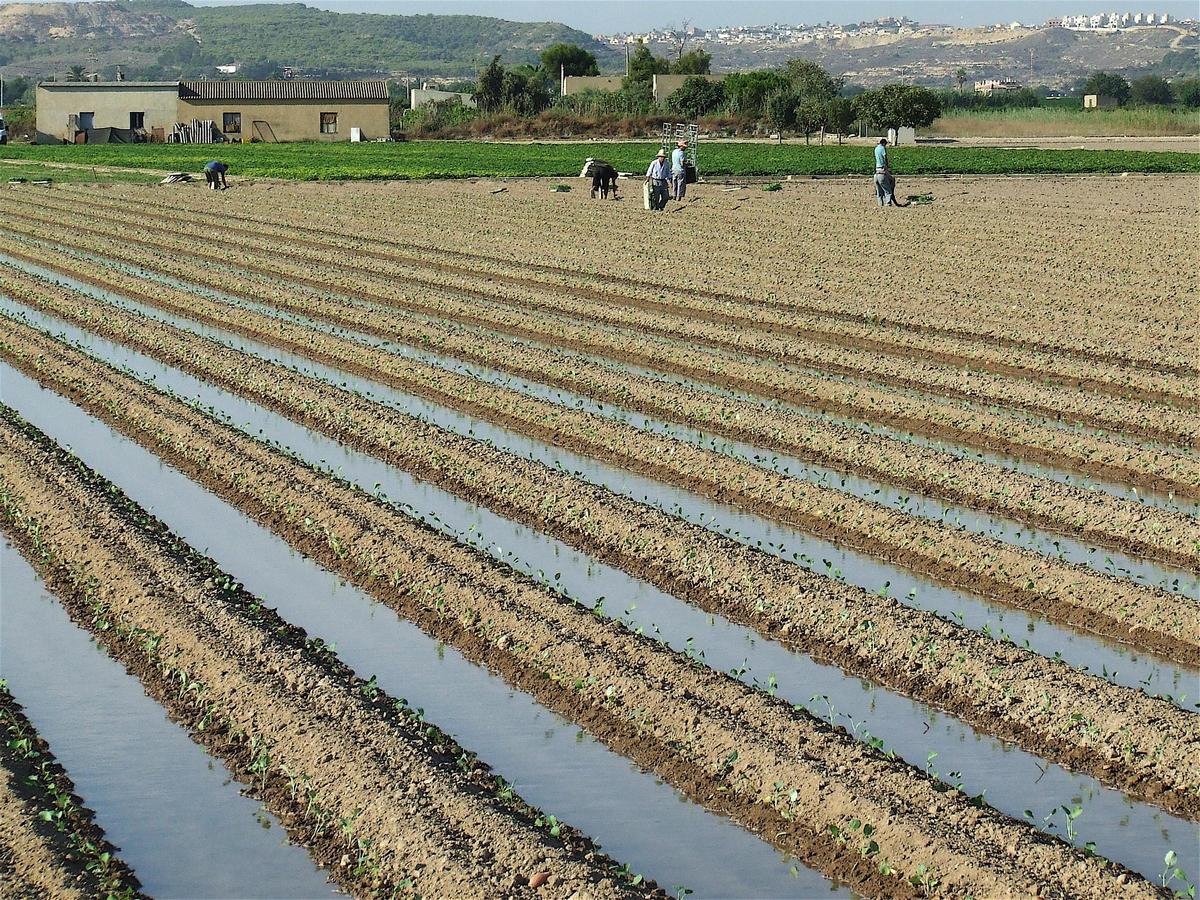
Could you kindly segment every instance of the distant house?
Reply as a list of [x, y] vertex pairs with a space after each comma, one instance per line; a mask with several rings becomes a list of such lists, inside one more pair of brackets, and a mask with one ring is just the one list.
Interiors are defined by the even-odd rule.
[[219, 74], [228, 75], [236, 74], [239, 68], [237, 64], [228, 64], [224, 65], [217, 65], [216, 70]]
[[980, 95], [989, 96], [993, 93], [999, 93], [1022, 90], [1022, 86], [1019, 82], [1012, 80], [996, 80], [977, 81], [973, 84], [975, 93]]
[[229, 141], [349, 141], [355, 129], [362, 139], [386, 138], [389, 134], [389, 95], [386, 81], [323, 81], [296, 79], [285, 81], [202, 80], [174, 82], [46, 82], [37, 86], [36, 103], [37, 142], [42, 143], [165, 140], [178, 122], [213, 121], [213, 137]]
[[1117, 99], [1107, 95], [1088, 94], [1083, 96], [1083, 109], [1111, 109], [1116, 108], [1120, 105]]
[[461, 105], [474, 108], [477, 104], [472, 93], [447, 91], [423, 87], [412, 89], [410, 93], [410, 105], [413, 110], [435, 102], [456, 101]]

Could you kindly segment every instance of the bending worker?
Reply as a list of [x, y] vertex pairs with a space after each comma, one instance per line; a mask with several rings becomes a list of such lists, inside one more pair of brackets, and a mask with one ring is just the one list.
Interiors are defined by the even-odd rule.
[[683, 201], [685, 197], [687, 185], [686, 151], [689, 143], [685, 140], [680, 140], [671, 155], [672, 192], [674, 200]]
[[655, 210], [664, 210], [669, 197], [668, 188], [670, 169], [665, 150], [660, 149], [655, 159], [650, 165], [646, 174], [650, 189], [650, 209]]
[[228, 165], [222, 162], [216, 161], [208, 161], [204, 167], [204, 172], [208, 186], [215, 190], [220, 189], [228, 189], [228, 184], [226, 178], [226, 173], [228, 169]]

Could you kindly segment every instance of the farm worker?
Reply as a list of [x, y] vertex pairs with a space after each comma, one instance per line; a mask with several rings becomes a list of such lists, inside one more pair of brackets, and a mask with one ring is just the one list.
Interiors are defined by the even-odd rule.
[[894, 203], [893, 193], [894, 189], [894, 179], [891, 172], [887, 152], [887, 138], [881, 138], [875, 149], [875, 184], [878, 203], [883, 208]]
[[226, 180], [227, 164], [217, 161], [208, 161], [204, 167], [204, 172], [208, 186], [215, 190], [228, 188], [228, 184]]
[[663, 210], [669, 198], [668, 185], [670, 169], [665, 150], [660, 149], [655, 159], [650, 165], [647, 171], [646, 176], [650, 186], [651, 210]]
[[672, 182], [672, 191], [674, 199], [678, 201], [683, 201], [685, 196], [687, 183], [686, 156], [686, 151], [688, 144], [687, 140], [678, 141], [677, 147], [672, 151], [671, 158]]

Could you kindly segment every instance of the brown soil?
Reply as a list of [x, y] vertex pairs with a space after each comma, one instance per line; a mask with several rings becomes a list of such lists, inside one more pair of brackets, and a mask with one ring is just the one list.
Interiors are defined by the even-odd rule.
[[[327, 187], [299, 184], [260, 186], [215, 196], [175, 189], [116, 188], [113, 193], [136, 207], [140, 199], [188, 198], [215, 220], [228, 211], [261, 216], [266, 208], [286, 223], [320, 224], [357, 237], [405, 241], [564, 269], [622, 283], [629, 279], [673, 294], [731, 295], [867, 325], [882, 333], [948, 334], [1002, 347], [1038, 349], [1064, 359], [1100, 359], [1151, 371], [1200, 375], [1193, 349], [1199, 337], [1197, 284], [1178, 275], [1195, 267], [1197, 237], [1177, 223], [1194, 219], [1198, 211], [1192, 176], [1110, 178], [1033, 177], [918, 179], [901, 177], [903, 191], [934, 194], [935, 203], [890, 216], [871, 209], [870, 179], [796, 180], [773, 195], [755, 189], [725, 194], [721, 185], [699, 187], [681, 212], [653, 218], [632, 203], [590, 203], [584, 191], [552, 196], [544, 180], [506, 181], [507, 193], [490, 196], [494, 182], [423, 182], [338, 185], [336, 201], [316, 203]], [[670, 265], [662, 252], [647, 255], [647, 247], [672, 248]], [[1095, 254], [1097, 240], [1112, 249], [1110, 258]]]
[[[0, 895], [13, 900], [68, 900], [96, 897], [142, 897], [137, 880], [94, 820], [94, 813], [82, 804], [67, 773], [55, 760], [47, 743], [40, 737], [6, 687], [0, 681]], [[59, 817], [53, 824], [40, 817], [43, 810]]]
[[[1188, 598], [1104, 575], [931, 522], [710, 452], [652, 435], [599, 417], [569, 410], [461, 376], [275, 320], [269, 320], [267, 340], [354, 373], [399, 388], [534, 437], [683, 488], [719, 502], [733, 504], [903, 566], [948, 585], [1029, 610], [1115, 640], [1128, 641], [1193, 666], [1200, 660], [1200, 609]], [[184, 333], [23, 275], [13, 275], [9, 291], [19, 299], [79, 323], [114, 340], [130, 344], [235, 392], [244, 391], [241, 379], [201, 369]], [[255, 313], [217, 311], [231, 320], [244, 320]], [[277, 408], [277, 393], [270, 389], [260, 402]]]
[[[1156, 408], [1145, 401], [1163, 401], [1195, 410], [1197, 389], [1190, 381], [1123, 371], [1115, 382], [1043, 369], [1026, 373], [1005, 364], [1006, 372], [996, 375], [977, 365], [969, 380], [947, 359], [895, 350], [891, 354], [861, 345], [871, 340], [813, 340], [792, 314], [737, 306], [726, 312], [694, 307], [694, 300], [620, 295], [610, 291], [529, 278], [519, 266], [466, 266], [393, 251], [373, 249], [345, 240], [300, 235], [282, 226], [239, 227], [224, 220], [219, 228], [224, 246], [253, 251], [369, 278], [390, 277], [442, 292], [449, 289], [472, 297], [627, 329], [746, 355], [899, 386], [912, 387], [938, 395], [1011, 407], [1100, 427], [1174, 440], [1182, 433], [1194, 434], [1196, 422], [1172, 421], [1171, 410]], [[124, 228], [134, 224], [145, 230], [144, 218], [100, 200], [90, 202], [88, 217]], [[157, 232], [208, 242], [215, 236], [209, 228], [189, 222], [177, 223]], [[1102, 403], [1077, 389], [1084, 383], [1110, 396]], [[72, 213], [72, 206], [58, 206], [52, 196], [43, 199], [42, 207]], [[1010, 375], [1032, 375], [1033, 381], [1014, 381]], [[1044, 386], [1051, 381], [1070, 389]]]
[[[1200, 565], [1200, 525], [1195, 518], [1012, 472], [999, 477], [995, 467], [814, 419], [748, 402], [728, 399], [622, 372], [580, 358], [517, 346], [444, 323], [399, 322], [385, 314], [345, 304], [331, 306], [326, 298], [301, 288], [281, 295], [265, 283], [238, 281], [197, 268], [183, 274], [221, 288], [304, 315], [493, 367], [580, 393], [631, 410], [689, 424], [708, 433], [750, 442], [761, 448], [795, 455], [805, 461], [871, 477], [943, 500], [996, 513], [1030, 525], [1150, 559], [1186, 567]], [[0, 251], [175, 313], [214, 321], [205, 310], [221, 309], [191, 293], [162, 285], [147, 287], [144, 280], [113, 269], [100, 269], [71, 255], [0, 238]]]
[[[806, 573], [801, 569], [542, 467], [445, 433], [354, 396], [269, 365], [229, 359], [220, 365], [257, 401], [271, 395], [289, 399], [276, 407], [293, 418], [505, 515], [545, 531], [707, 609], [747, 624], [787, 645], [949, 711], [975, 725], [1184, 815], [1200, 813], [1200, 776], [1195, 749], [1200, 743], [1200, 719], [1169, 705], [940, 620], [930, 614]], [[19, 324], [2, 350], [9, 361], [166, 458], [174, 459], [166, 423], [178, 419], [180, 404]], [[245, 505], [245, 495], [220, 485], [216, 489], [232, 503]], [[254, 445], [221, 432], [221, 439], [247, 453]], [[199, 361], [205, 353], [198, 345], [188, 351]], [[207, 468], [194, 476], [211, 482]]]
[[[478, 264], [504, 260], [530, 271], [671, 296], [673, 302], [693, 297], [775, 307], [830, 323], [854, 324], [873, 337], [907, 342], [925, 335], [967, 340], [980, 352], [1046, 353], [1034, 368], [1060, 370], [1065, 359], [1112, 362], [1145, 371], [1200, 375], [1193, 353], [1197, 325], [1180, 300], [1196, 303], [1195, 285], [1181, 285], [1176, 277], [1196, 257], [1195, 237], [1176, 226], [1198, 214], [1189, 176], [1120, 179], [1044, 177], [962, 178], [904, 182], [936, 195], [937, 204], [873, 227], [863, 211], [864, 179], [798, 181], [776, 194], [724, 194], [720, 186], [695, 189], [701, 224], [680, 241], [677, 224], [622, 205], [589, 203], [582, 194], [547, 196], [544, 181], [507, 182], [508, 194], [490, 198], [473, 182], [339, 185], [337, 203], [312, 203], [324, 189], [310, 185], [279, 185], [213, 196], [150, 188], [85, 194], [135, 206], [184, 203], [204, 216], [261, 218], [265, 208], [286, 228], [321, 228], [356, 241], [415, 249], [422, 257]], [[1107, 273], [1094, 254], [1094, 240], [1103, 239], [1121, 261], [1120, 292], [1092, 289]], [[647, 265], [645, 246], [669, 246], [676, 265]], [[1123, 317], [1124, 310], [1141, 312], [1141, 318]]]
[[[999, 411], [904, 395], [876, 386], [837, 382], [759, 361], [733, 357], [717, 359], [712, 350], [700, 350], [649, 336], [632, 341], [573, 320], [548, 321], [545, 314], [532, 316], [465, 299], [410, 288], [403, 282], [329, 275], [314, 278], [312, 266], [294, 266], [272, 254], [252, 256], [239, 254], [239, 268], [278, 284], [279, 278], [324, 292], [333, 287], [340, 294], [483, 327], [706, 382], [787, 403], [799, 403], [819, 411], [871, 421], [962, 444], [1162, 491], [1200, 497], [1200, 476], [1194, 455], [1162, 448], [1148, 448], [1016, 418]], [[36, 230], [15, 223], [7, 226], [9, 230], [59, 242], [65, 241], [170, 273], [176, 265], [146, 254], [173, 248], [175, 257], [195, 257], [221, 268], [221, 286], [227, 290], [224, 254], [200, 248], [195, 241], [168, 239], [152, 241], [128, 237], [128, 229], [100, 230], [67, 218], [53, 223], [54, 234]], [[14, 211], [10, 219], [35, 220]], [[119, 243], [131, 243], [140, 249], [120, 249]], [[1155, 424], [1146, 427], [1158, 434], [1163, 428]]]
[[[918, 771], [867, 748], [773, 697], [707, 669], [500, 570], [492, 563], [396, 513], [383, 503], [341, 486], [179, 405], [174, 423], [160, 420], [158, 446], [170, 463], [205, 479], [215, 491], [240, 493], [242, 507], [286, 536], [295, 547], [372, 591], [373, 595], [511, 679], [707, 805], [733, 815], [781, 847], [878, 895], [905, 896], [914, 892], [905, 879], [924, 870], [949, 892], [983, 895], [1074, 896], [1120, 891], [1133, 896], [1157, 896], [1153, 885], [942, 788]], [[171, 565], [179, 546], [169, 555], [138, 524], [137, 508], [111, 509], [123, 498], [97, 478], [90, 485], [10, 424], [0, 473], [22, 518], [62, 561], [108, 566], [100, 597], [129, 622], [163, 636], [161, 655], [194, 663], [188, 669], [209, 688], [204, 697], [250, 730], [274, 726], [287, 733], [269, 744], [271, 765], [289, 760], [314, 777], [313, 787], [337, 796], [361, 765], [368, 785], [380, 781], [367, 770], [384, 765], [391, 753], [363, 759], [379, 729], [355, 721], [377, 710], [360, 692], [337, 697], [330, 679], [307, 676], [293, 652], [251, 680], [241, 677], [248, 663], [228, 655], [265, 654], [274, 641], [261, 628], [246, 635], [245, 616], [210, 608], [222, 593]], [[356, 798], [361, 833], [384, 827], [413, 829], [419, 825], [370, 793]], [[467, 829], [484, 814], [477, 802], [447, 810], [448, 827]], [[328, 768], [304, 765], [303, 755], [314, 744]], [[335, 732], [313, 734], [322, 715], [337, 718]], [[238, 627], [224, 634], [206, 634], [228, 617]], [[870, 847], [850, 820], [871, 824]], [[846, 844], [834, 839], [829, 824], [848, 832]], [[456, 879], [451, 890], [436, 893], [463, 895], [464, 884]], [[424, 859], [442, 859], [446, 850], [429, 848]], [[473, 840], [500, 839], [491, 829]], [[285, 728], [293, 715], [306, 727]], [[885, 858], [895, 874], [878, 871]], [[404, 773], [383, 776], [405, 783]]]
[[499, 798], [495, 781], [479, 763], [457, 764], [463, 750], [343, 668], [332, 655], [283, 622], [113, 488], [8, 412], [0, 425], [0, 495], [4, 528], [61, 598], [78, 624], [92, 631], [174, 716], [183, 721], [278, 813], [292, 836], [305, 844], [356, 895], [407, 888], [428, 896], [536, 896], [528, 881], [532, 874], [548, 870], [551, 893], [596, 896], [644, 896], [656, 893], [652, 886], [629, 887], [612, 862], [574, 833], [558, 840], [533, 824], [534, 810]]

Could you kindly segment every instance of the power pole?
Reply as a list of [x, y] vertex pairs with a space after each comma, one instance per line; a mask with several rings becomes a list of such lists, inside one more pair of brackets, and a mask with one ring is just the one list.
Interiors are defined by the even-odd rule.
[[625, 44], [625, 77], [628, 77], [630, 72], [630, 65], [629, 48], [628, 37]]
[[1032, 88], [1034, 75], [1034, 51], [1031, 47], [1029, 51], [1030, 57], [1029, 82], [1029, 87]]

